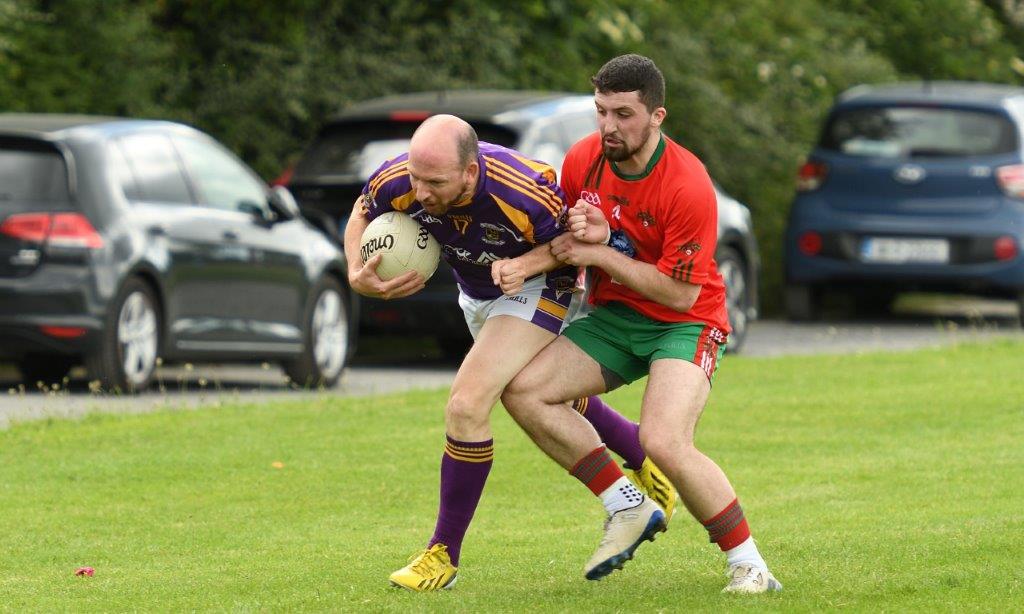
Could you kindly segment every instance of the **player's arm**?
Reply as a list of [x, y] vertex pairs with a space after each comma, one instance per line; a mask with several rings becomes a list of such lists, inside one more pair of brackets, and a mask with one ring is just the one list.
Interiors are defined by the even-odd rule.
[[360, 255], [361, 240], [363, 233], [369, 224], [361, 195], [354, 203], [344, 234], [344, 247], [348, 268], [349, 283], [353, 290], [364, 296], [387, 299], [400, 298], [410, 295], [424, 288], [425, 282], [418, 273], [411, 271], [387, 281], [381, 280], [376, 273], [376, 269], [381, 259], [381, 254], [375, 255], [364, 264]]
[[547, 272], [563, 265], [552, 254], [548, 244], [542, 244], [515, 258], [498, 260], [492, 263], [492, 279], [495, 285], [500, 287], [504, 295], [512, 295], [521, 291], [525, 280], [539, 273]]
[[581, 241], [567, 234], [554, 240], [551, 245], [553, 254], [559, 261], [579, 266], [596, 266], [602, 269], [618, 282], [646, 297], [681, 313], [689, 311], [695, 303], [701, 290], [701, 285], [677, 280], [659, 270], [656, 265], [635, 260], [608, 246]]

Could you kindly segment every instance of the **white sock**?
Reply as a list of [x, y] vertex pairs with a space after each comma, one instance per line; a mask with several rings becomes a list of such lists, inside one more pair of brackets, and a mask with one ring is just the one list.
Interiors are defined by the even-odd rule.
[[633, 484], [627, 477], [622, 476], [606, 489], [600, 493], [600, 497], [605, 508], [609, 515], [613, 514], [618, 511], [634, 507], [640, 504], [643, 500], [644, 496]]
[[768, 568], [766, 563], [760, 554], [752, 537], [752, 535], [739, 545], [729, 550], [725, 551], [727, 558], [727, 563], [730, 568], [741, 563], [746, 563], [767, 570]]

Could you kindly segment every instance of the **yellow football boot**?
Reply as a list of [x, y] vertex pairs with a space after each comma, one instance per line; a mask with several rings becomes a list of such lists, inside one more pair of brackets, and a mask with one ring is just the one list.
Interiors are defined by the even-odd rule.
[[635, 485], [661, 508], [665, 515], [666, 522], [673, 517], [678, 499], [677, 491], [662, 471], [649, 458], [645, 458], [640, 468], [631, 471], [629, 478]]
[[450, 558], [445, 545], [438, 543], [418, 554], [411, 557], [408, 565], [392, 573], [389, 578], [392, 585], [414, 591], [424, 592], [450, 588], [455, 584], [457, 577], [457, 568], [451, 564]]

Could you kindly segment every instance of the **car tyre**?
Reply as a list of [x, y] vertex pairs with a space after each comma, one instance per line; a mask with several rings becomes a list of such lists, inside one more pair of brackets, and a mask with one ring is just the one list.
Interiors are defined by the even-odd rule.
[[31, 354], [23, 357], [17, 361], [17, 367], [21, 375], [22, 381], [28, 388], [33, 389], [40, 385], [48, 388], [54, 384], [63, 384], [66, 377], [77, 362], [74, 358], [68, 356]]
[[750, 296], [748, 270], [743, 258], [737, 250], [728, 246], [721, 246], [718, 251], [716, 258], [719, 272], [722, 276], [726, 290], [726, 300], [729, 323], [731, 329], [726, 350], [735, 353], [740, 351], [746, 339], [751, 298]]
[[138, 278], [130, 278], [125, 283], [112, 302], [107, 314], [101, 336], [99, 348], [86, 357], [86, 367], [91, 382], [97, 382], [103, 391], [133, 393], [146, 389], [152, 380], [157, 365], [161, 338], [161, 311], [154, 292], [150, 285]]
[[809, 321], [816, 320], [820, 315], [821, 307], [819, 294], [814, 287], [803, 285], [790, 285], [785, 288], [784, 300], [785, 304], [785, 310], [788, 318], [793, 321]]
[[351, 355], [354, 341], [351, 331], [348, 305], [341, 285], [334, 278], [324, 277], [313, 289], [307, 302], [303, 335], [303, 350], [297, 358], [283, 362], [283, 369], [293, 383], [307, 388], [332, 387], [338, 382]]

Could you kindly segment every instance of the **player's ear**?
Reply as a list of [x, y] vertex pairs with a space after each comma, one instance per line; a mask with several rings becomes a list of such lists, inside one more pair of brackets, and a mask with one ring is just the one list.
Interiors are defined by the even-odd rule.
[[469, 163], [465, 170], [466, 178], [472, 178], [476, 177], [479, 171], [479, 164], [477, 160], [474, 160]]
[[663, 122], [667, 114], [667, 110], [663, 107], [659, 107], [652, 112], [651, 121], [651, 128], [659, 128]]

